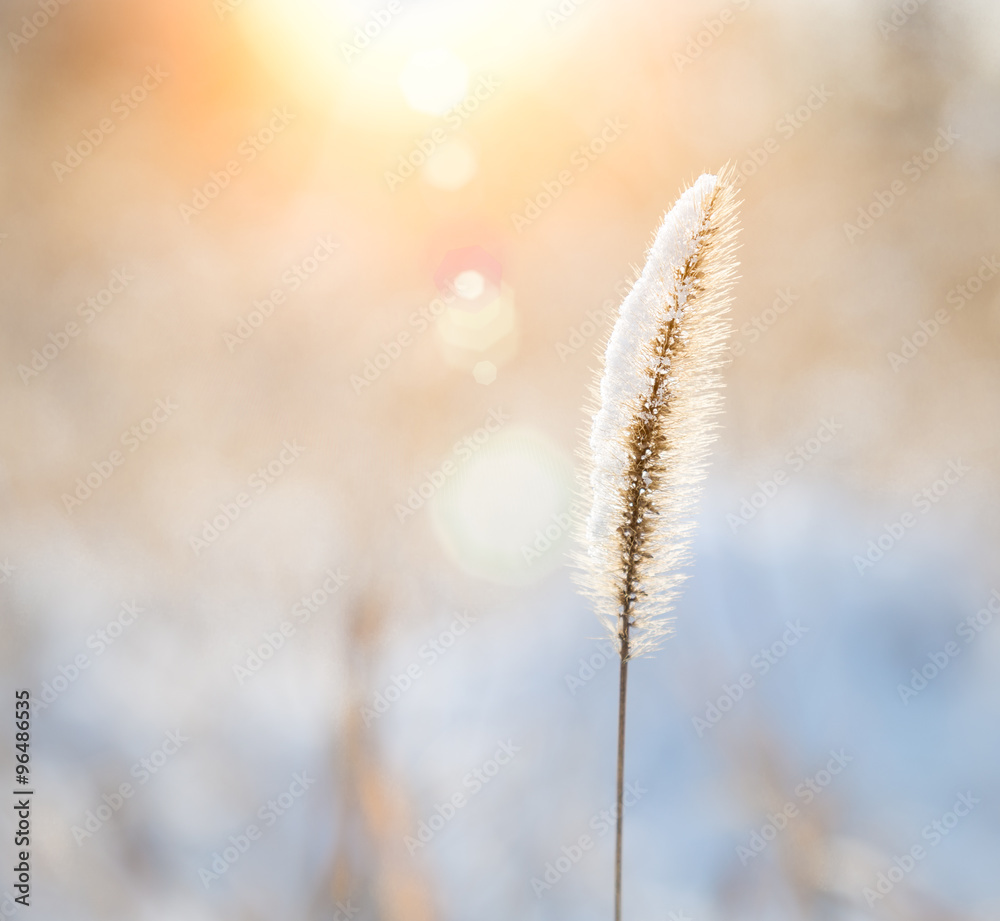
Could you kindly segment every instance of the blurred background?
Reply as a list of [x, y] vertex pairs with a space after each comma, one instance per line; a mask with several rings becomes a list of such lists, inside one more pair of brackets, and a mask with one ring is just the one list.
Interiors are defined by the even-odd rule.
[[651, 2], [647, 0], [375, 0], [207, 0], [138, 4], [113, 0], [8, 0], [0, 14], [0, 311], [0, 534], [3, 692], [11, 707], [0, 765], [14, 776], [13, 690], [32, 695], [32, 906], [14, 903], [14, 802], [1, 809], [3, 917], [47, 919], [598, 919], [611, 917], [616, 673], [595, 618], [573, 588], [567, 563], [583, 402], [601, 344], [661, 216], [687, 182], [732, 160], [741, 175], [744, 226], [725, 408], [672, 640], [632, 668], [626, 776], [633, 793], [625, 824], [624, 916], [652, 921], [747, 919], [994, 919], [1000, 916], [1000, 676], [997, 486], [1000, 10], [986, 0]]

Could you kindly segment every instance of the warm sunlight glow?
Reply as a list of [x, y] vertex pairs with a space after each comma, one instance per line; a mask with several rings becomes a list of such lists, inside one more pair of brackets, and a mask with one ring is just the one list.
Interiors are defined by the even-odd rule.
[[400, 75], [399, 84], [408, 103], [414, 110], [433, 115], [443, 115], [464, 97], [468, 86], [468, 70], [464, 63], [452, 52], [442, 47], [418, 52], [410, 57]]

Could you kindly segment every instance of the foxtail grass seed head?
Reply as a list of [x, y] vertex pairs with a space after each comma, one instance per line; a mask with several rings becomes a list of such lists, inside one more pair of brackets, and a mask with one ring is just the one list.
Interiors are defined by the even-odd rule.
[[684, 576], [699, 484], [704, 475], [709, 446], [716, 436], [714, 418], [721, 409], [720, 370], [730, 329], [727, 314], [736, 267], [737, 206], [732, 169], [716, 175], [703, 175], [685, 191], [659, 227], [640, 276], [624, 300], [606, 348], [598, 383], [592, 393], [592, 425], [585, 454], [589, 516], [583, 524], [585, 549], [578, 559], [579, 582], [627, 659], [655, 650], [669, 630], [668, 617]]

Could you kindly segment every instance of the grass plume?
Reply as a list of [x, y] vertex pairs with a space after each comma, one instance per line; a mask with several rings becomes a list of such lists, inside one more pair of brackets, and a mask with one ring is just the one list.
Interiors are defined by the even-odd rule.
[[727, 317], [730, 290], [734, 279], [738, 203], [731, 169], [716, 175], [703, 175], [685, 191], [663, 221], [648, 252], [645, 266], [623, 303], [608, 342], [592, 400], [592, 425], [588, 438], [584, 548], [578, 559], [580, 585], [616, 642], [620, 657], [615, 884], [615, 920], [621, 919], [622, 808], [627, 669], [629, 659], [655, 650], [669, 631], [668, 615], [675, 603], [688, 557], [696, 500], [715, 430], [714, 418], [721, 408], [720, 370], [730, 329]]

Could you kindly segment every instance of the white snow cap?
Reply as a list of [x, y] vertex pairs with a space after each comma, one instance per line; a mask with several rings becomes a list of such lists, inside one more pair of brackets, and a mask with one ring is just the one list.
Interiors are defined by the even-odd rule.
[[[585, 524], [584, 589], [598, 601], [598, 612], [618, 636], [621, 630], [623, 588], [638, 580], [641, 590], [629, 609], [629, 624], [635, 628], [635, 652], [651, 648], [666, 630], [663, 618], [683, 577], [677, 570], [684, 561], [696, 493], [712, 435], [711, 417], [718, 409], [719, 369], [729, 328], [724, 316], [734, 271], [735, 194], [728, 176], [703, 175], [681, 195], [658, 229], [641, 274], [624, 300], [607, 344], [589, 443], [590, 513]], [[636, 440], [637, 425], [661, 433], [663, 449], [643, 462]], [[640, 549], [642, 558], [626, 581], [622, 560]], [[641, 524], [641, 546], [625, 543], [621, 530], [628, 526], [633, 534]], [[654, 510], [636, 519], [636, 506], [649, 501]], [[633, 491], [643, 488], [641, 500]]]

